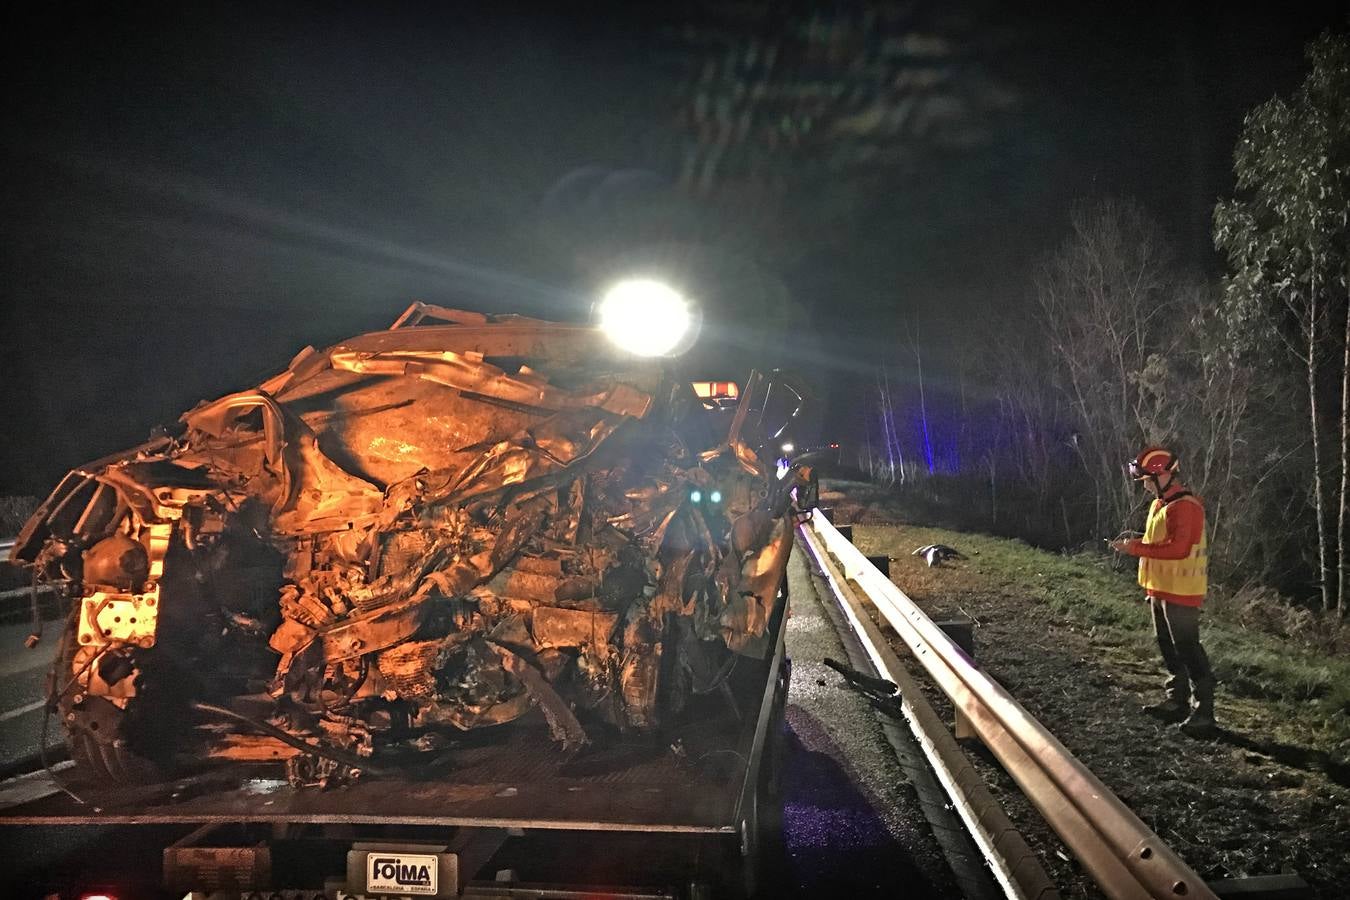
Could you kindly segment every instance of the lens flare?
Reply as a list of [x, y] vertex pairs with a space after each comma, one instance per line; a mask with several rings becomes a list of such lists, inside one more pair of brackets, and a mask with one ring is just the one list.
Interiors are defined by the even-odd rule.
[[694, 319], [688, 300], [667, 284], [646, 278], [620, 281], [608, 290], [601, 301], [598, 310], [600, 326], [613, 342], [634, 355], [651, 357], [664, 355], [676, 349], [689, 331]]

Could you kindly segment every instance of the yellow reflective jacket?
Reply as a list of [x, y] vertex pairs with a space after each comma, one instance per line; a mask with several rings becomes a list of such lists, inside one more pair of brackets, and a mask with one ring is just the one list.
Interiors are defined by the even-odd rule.
[[[1205, 532], [1203, 504], [1198, 498], [1188, 494], [1166, 502], [1155, 500], [1151, 506], [1142, 543], [1146, 545], [1165, 543], [1180, 531], [1178, 519], [1188, 519], [1186, 524], [1194, 528], [1199, 540], [1191, 544], [1188, 555], [1180, 559], [1159, 559], [1141, 555], [1138, 572], [1138, 583], [1145, 588], [1148, 595], [1183, 605], [1200, 606], [1207, 590], [1207, 540]], [[1169, 517], [1173, 520], [1169, 528]]]

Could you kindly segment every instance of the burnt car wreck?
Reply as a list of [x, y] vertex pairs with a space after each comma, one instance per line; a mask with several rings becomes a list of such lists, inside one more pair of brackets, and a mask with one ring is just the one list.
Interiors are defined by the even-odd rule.
[[26, 525], [11, 556], [39, 582], [57, 584], [71, 604], [54, 663], [50, 699], [80, 770], [100, 780], [139, 782], [181, 769], [185, 760], [284, 761], [293, 784], [322, 784], [432, 753], [465, 732], [539, 713], [563, 751], [616, 732], [652, 732], [678, 717], [692, 694], [713, 691], [740, 655], [759, 656], [791, 546], [792, 478], [773, 477], [766, 409], [785, 396], [794, 415], [803, 392], [782, 377], [751, 374], [735, 409], [705, 406], [668, 359], [641, 359], [618, 350], [594, 327], [415, 305], [388, 330], [361, 335], [321, 352], [308, 348], [261, 386], [200, 404], [154, 440], [70, 472]]

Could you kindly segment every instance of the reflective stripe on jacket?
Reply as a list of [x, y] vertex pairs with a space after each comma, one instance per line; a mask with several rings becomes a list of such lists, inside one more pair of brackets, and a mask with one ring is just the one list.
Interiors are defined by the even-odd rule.
[[[1199, 516], [1198, 540], [1192, 544], [1187, 555], [1178, 559], [1150, 558], [1146, 553], [1139, 559], [1138, 582], [1149, 595], [1186, 606], [1200, 606], [1207, 590], [1207, 539], [1205, 533], [1203, 505], [1199, 499], [1189, 494], [1166, 503], [1155, 499], [1150, 509], [1142, 544], [1146, 547], [1152, 544], [1161, 544], [1176, 537], [1176, 522], [1169, 527], [1169, 518]], [[1181, 504], [1194, 504], [1191, 508], [1181, 509]]]

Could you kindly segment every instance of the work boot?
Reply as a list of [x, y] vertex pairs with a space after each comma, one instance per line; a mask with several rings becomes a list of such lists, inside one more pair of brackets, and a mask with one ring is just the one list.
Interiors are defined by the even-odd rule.
[[1203, 682], [1197, 681], [1195, 685], [1195, 692], [1197, 703], [1195, 708], [1180, 726], [1180, 730], [1189, 737], [1203, 739], [1217, 736], [1218, 730], [1214, 717], [1214, 679], [1209, 679]]
[[1185, 699], [1175, 695], [1171, 695], [1159, 702], [1143, 706], [1142, 713], [1170, 724], [1180, 723], [1188, 717], [1189, 705]]
[[1173, 674], [1164, 684], [1166, 699], [1160, 702], [1144, 706], [1142, 710], [1145, 714], [1169, 724], [1178, 723], [1186, 719], [1190, 711], [1191, 686], [1188, 678], [1183, 674]]

